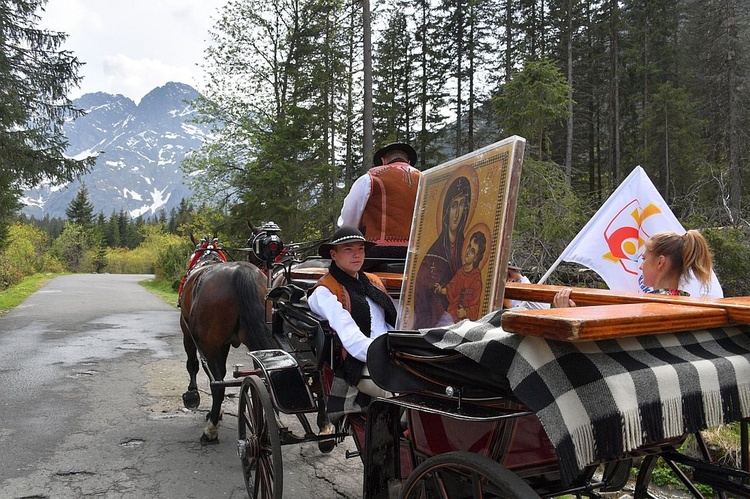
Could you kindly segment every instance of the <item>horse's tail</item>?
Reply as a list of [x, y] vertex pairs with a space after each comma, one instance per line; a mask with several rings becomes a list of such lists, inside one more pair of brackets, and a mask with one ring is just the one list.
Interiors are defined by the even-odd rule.
[[271, 335], [265, 319], [265, 292], [266, 288], [265, 277], [258, 269], [251, 264], [244, 262], [238, 262], [238, 271], [233, 274], [233, 286], [239, 301], [239, 308], [240, 324], [246, 334], [249, 350], [258, 350], [278, 348]]

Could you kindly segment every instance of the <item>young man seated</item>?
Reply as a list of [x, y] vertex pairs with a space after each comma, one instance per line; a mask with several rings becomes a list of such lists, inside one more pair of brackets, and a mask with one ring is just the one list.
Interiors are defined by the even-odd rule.
[[321, 256], [332, 260], [328, 273], [317, 282], [308, 298], [309, 307], [314, 313], [327, 320], [331, 328], [338, 336], [346, 352], [342, 372], [337, 373], [337, 377], [343, 377], [350, 386], [355, 387], [363, 394], [378, 397], [384, 397], [390, 395], [371, 381], [366, 365], [368, 348], [375, 338], [394, 328], [396, 320], [396, 309], [381, 280], [375, 275], [361, 271], [366, 249], [373, 244], [367, 241], [357, 228], [345, 226], [336, 231], [329, 242], [320, 246], [319, 252]]

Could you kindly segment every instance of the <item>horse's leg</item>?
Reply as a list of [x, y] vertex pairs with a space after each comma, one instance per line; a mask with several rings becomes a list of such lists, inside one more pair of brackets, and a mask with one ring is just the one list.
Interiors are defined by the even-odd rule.
[[189, 384], [186, 391], [182, 396], [185, 407], [191, 409], [197, 408], [200, 404], [200, 396], [197, 385], [197, 374], [199, 370], [199, 361], [197, 355], [197, 350], [196, 345], [185, 322], [185, 318], [181, 316], [180, 322], [183, 333], [183, 343], [185, 351], [187, 355], [186, 368], [189, 375]]
[[[202, 444], [207, 444], [218, 443], [218, 430], [219, 422], [222, 416], [222, 405], [225, 394], [225, 388], [222, 384], [221, 386], [211, 385], [212, 403], [212, 407], [207, 416], [207, 422], [200, 439]], [[215, 381], [223, 381], [226, 374], [226, 363], [230, 347], [227, 343], [221, 347], [218, 352], [208, 358], [208, 364]]]

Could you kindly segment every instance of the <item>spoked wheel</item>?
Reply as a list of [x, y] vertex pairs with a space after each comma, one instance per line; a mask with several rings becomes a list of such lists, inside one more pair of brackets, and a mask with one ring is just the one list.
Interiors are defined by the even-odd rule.
[[279, 432], [270, 396], [262, 380], [254, 374], [243, 379], [240, 391], [237, 452], [242, 464], [243, 473], [249, 497], [253, 499], [281, 499], [283, 490], [283, 470]]
[[[700, 483], [700, 479], [696, 480], [689, 476], [696, 471], [689, 464], [685, 468], [688, 472], [684, 471], [683, 467], [677, 466], [683, 456], [677, 451], [660, 454], [655, 454], [644, 457], [637, 476], [633, 497], [637, 499], [653, 499], [657, 497], [649, 490], [653, 488], [652, 475], [659, 461], [666, 464], [691, 496], [697, 499], [701, 499], [705, 497], [694, 484]], [[701, 433], [695, 433], [696, 443], [702, 455], [703, 463], [710, 464], [711, 460], [709, 452]], [[714, 497], [721, 499], [726, 499], [728, 494], [714, 486]], [[747, 498], [747, 488], [741, 496]], [[730, 473], [728, 469], [726, 479], [728, 479]]]
[[417, 467], [410, 475], [403, 487], [400, 495], [401, 499], [466, 498], [492, 498], [525, 499], [539, 497], [530, 486], [519, 477], [505, 468], [499, 463], [481, 455], [468, 452], [450, 452], [430, 458]]
[[651, 483], [652, 474], [660, 459], [669, 466], [677, 478], [690, 492], [696, 499], [705, 497], [697, 490], [689, 477], [678, 467], [674, 461], [665, 456], [655, 455], [651, 455], [644, 458], [638, 472], [633, 498], [636, 499], [654, 499], [660, 496], [653, 495], [649, 490]]

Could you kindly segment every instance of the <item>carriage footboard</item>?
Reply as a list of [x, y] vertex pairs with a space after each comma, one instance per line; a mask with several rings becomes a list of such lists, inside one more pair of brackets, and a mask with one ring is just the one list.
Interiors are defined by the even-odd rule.
[[287, 414], [292, 414], [316, 411], [317, 407], [302, 371], [295, 358], [282, 350], [256, 350], [247, 354], [252, 358], [256, 369], [261, 369], [275, 407], [280, 411]]

